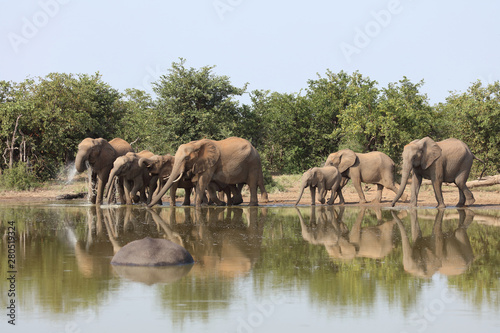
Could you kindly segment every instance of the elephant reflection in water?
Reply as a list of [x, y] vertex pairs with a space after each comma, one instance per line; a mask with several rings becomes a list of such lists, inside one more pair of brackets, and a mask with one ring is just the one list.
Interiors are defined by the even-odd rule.
[[222, 208], [209, 207], [200, 209], [180, 208], [172, 208], [168, 210], [161, 210], [159, 214], [152, 210], [151, 211], [154, 220], [163, 230], [166, 238], [183, 246], [190, 252], [196, 262], [191, 273], [205, 275], [204, 271], [215, 271], [225, 277], [233, 277], [248, 273], [259, 258], [263, 232], [267, 209], [254, 207], [242, 208]]
[[[131, 241], [144, 237], [145, 233], [152, 235], [151, 231], [147, 229], [148, 225], [152, 226], [150, 215], [143, 209], [135, 209], [131, 206], [126, 207], [106, 208], [102, 208], [98, 206], [88, 207], [87, 214], [87, 236], [83, 239], [73, 239], [76, 262], [79, 270], [85, 277], [94, 277], [109, 273], [111, 269], [109, 263], [110, 258], [124, 245]], [[67, 231], [73, 233], [71, 229]]]
[[[341, 207], [339, 212], [332, 207], [311, 207], [311, 214], [309, 226], [306, 224], [299, 210], [298, 213], [301, 224], [303, 238], [311, 244], [324, 245], [331, 258], [338, 259], [345, 259], [349, 260], [358, 257], [363, 257], [375, 259], [379, 259], [388, 255], [392, 250], [394, 246], [394, 221], [389, 221], [375, 226], [361, 227], [365, 216], [366, 208], [361, 208], [353, 225], [350, 231], [347, 226], [342, 220], [344, 207]], [[381, 209], [375, 209], [375, 213], [378, 221], [381, 221]]]
[[411, 274], [420, 277], [430, 277], [438, 272], [442, 274], [450, 276], [463, 274], [471, 264], [474, 258], [472, 248], [467, 233], [466, 229], [472, 222], [474, 218], [474, 212], [471, 210], [458, 210], [459, 216], [458, 226], [455, 230], [447, 232], [443, 232], [442, 225], [445, 209], [439, 209], [434, 221], [433, 230], [431, 236], [423, 236], [419, 225], [417, 209], [410, 210], [412, 245], [408, 236], [401, 219], [392, 212], [401, 233], [403, 248], [403, 265], [405, 270]]

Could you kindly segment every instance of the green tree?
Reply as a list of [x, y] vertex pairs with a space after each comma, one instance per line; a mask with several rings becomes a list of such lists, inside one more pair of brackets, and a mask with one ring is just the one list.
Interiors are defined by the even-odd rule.
[[183, 143], [204, 138], [219, 140], [235, 135], [236, 128], [240, 121], [239, 104], [235, 97], [240, 96], [246, 91], [246, 85], [241, 88], [233, 86], [227, 76], [220, 76], [213, 73], [214, 66], [206, 66], [199, 69], [185, 67], [185, 60], [181, 58], [178, 63], [174, 62], [166, 75], [162, 75], [158, 81], [153, 84], [153, 89], [157, 96], [154, 118], [159, 135], [156, 139], [165, 144], [163, 150], [169, 152], [175, 152], [178, 146]]
[[[464, 93], [455, 93], [448, 97], [446, 104], [439, 106], [443, 114], [448, 117], [448, 123], [454, 123], [454, 133], [456, 137], [462, 140], [468, 145], [475, 155], [482, 159], [485, 163], [484, 169], [489, 173], [496, 174], [500, 173], [500, 82], [497, 81], [484, 87], [481, 81], [477, 81]], [[478, 173], [482, 171], [484, 165], [477, 163], [473, 163], [473, 169]]]
[[423, 84], [423, 80], [415, 84], [405, 77], [397, 83], [392, 83], [379, 91], [375, 86], [375, 81], [357, 79], [352, 86], [353, 100], [339, 117], [341, 127], [337, 130], [345, 137], [344, 141], [361, 148], [359, 152], [381, 151], [389, 155], [397, 164], [400, 160], [404, 145], [416, 139], [428, 136], [436, 137], [439, 132], [439, 124], [437, 115], [429, 104], [426, 95], [419, 92]]
[[120, 97], [119, 92], [102, 81], [99, 73], [92, 76], [52, 73], [46, 76], [33, 79], [28, 79], [18, 84], [13, 84], [7, 98], [3, 98], [0, 107], [0, 114], [2, 121], [1, 140], [4, 144], [12, 134], [16, 118], [20, 115], [18, 130], [23, 142], [23, 154], [31, 167], [42, 180], [47, 179], [56, 175], [61, 165], [70, 161], [74, 156], [79, 142], [86, 137], [103, 137], [107, 139], [113, 138], [124, 109], [118, 107], [117, 102]]
[[162, 145], [157, 138], [161, 133], [158, 132], [154, 119], [154, 102], [151, 96], [143, 90], [133, 89], [126, 89], [120, 101], [121, 106], [124, 110], [124, 115], [120, 122], [117, 132], [117, 136], [131, 143], [135, 142], [134, 147], [136, 151], [147, 149], [153, 152], [161, 153], [161, 149]]
[[311, 136], [309, 132], [312, 120], [310, 116], [310, 111], [307, 98], [296, 94], [279, 93], [267, 91], [253, 91], [251, 95], [253, 108], [257, 117], [261, 119], [262, 128], [260, 128], [261, 142], [257, 148], [265, 160], [264, 164], [269, 168], [271, 172], [280, 173], [298, 173], [314, 165], [317, 161], [317, 156], [311, 154], [310, 147], [310, 140]]

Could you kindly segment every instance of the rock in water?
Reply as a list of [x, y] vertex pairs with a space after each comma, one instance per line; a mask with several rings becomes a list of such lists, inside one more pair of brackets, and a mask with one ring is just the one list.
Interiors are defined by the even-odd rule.
[[134, 241], [124, 246], [116, 253], [111, 262], [112, 265], [146, 266], [164, 266], [190, 264], [194, 262], [194, 261], [190, 253], [183, 247], [171, 241], [163, 239], [156, 239], [148, 237], [143, 239]]

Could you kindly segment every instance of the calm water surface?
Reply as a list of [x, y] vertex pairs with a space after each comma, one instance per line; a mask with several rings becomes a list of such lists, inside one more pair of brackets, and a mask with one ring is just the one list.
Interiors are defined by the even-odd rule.
[[[346, 330], [350, 332], [464, 332], [475, 329], [485, 332], [500, 332], [500, 211], [488, 211], [445, 209], [396, 210], [367, 208], [314, 207], [204, 208], [157, 208], [105, 206], [100, 208], [80, 202], [0, 206], [0, 276], [1, 331], [34, 332], [129, 332], [149, 330], [155, 332], [326, 332]], [[147, 236], [172, 240], [188, 249], [196, 261], [194, 265], [166, 268], [121, 268], [110, 265], [111, 257], [125, 244]], [[9, 286], [8, 233], [10, 225], [16, 226], [15, 327], [8, 323]]]

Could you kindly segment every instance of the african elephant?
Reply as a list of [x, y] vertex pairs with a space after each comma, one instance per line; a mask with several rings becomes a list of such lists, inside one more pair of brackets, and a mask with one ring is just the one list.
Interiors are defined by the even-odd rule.
[[351, 179], [360, 199], [360, 203], [367, 203], [366, 199], [361, 187], [361, 183], [377, 184], [377, 194], [373, 202], [379, 203], [381, 201], [383, 188], [385, 187], [397, 193], [398, 189], [395, 184], [394, 179], [394, 163], [390, 157], [381, 152], [356, 153], [349, 149], [344, 149], [334, 153], [330, 154], [324, 166], [336, 166], [339, 170], [343, 177]]
[[410, 241], [408, 235], [400, 218], [392, 210], [392, 213], [400, 231], [402, 239], [403, 263], [404, 270], [413, 275], [421, 277], [431, 277], [437, 272], [450, 276], [457, 275], [464, 273], [473, 261], [474, 257], [473, 251], [467, 233], [467, 228], [472, 222], [474, 218], [474, 211], [459, 209], [459, 220], [457, 228], [453, 231], [447, 232], [443, 232], [442, 225], [445, 209], [439, 209], [437, 215], [435, 216], [432, 234], [428, 236], [422, 236], [416, 208], [410, 211], [412, 244]]
[[338, 194], [340, 198], [340, 203], [343, 204], [344, 200], [341, 190], [341, 185], [342, 177], [338, 169], [333, 166], [328, 166], [326, 167], [315, 167], [308, 170], [304, 173], [301, 179], [300, 192], [297, 200], [295, 204], [296, 206], [298, 204], [306, 187], [310, 187], [311, 197], [311, 205], [315, 205], [315, 198], [316, 188], [318, 189], [318, 193], [320, 197], [319, 201], [321, 204], [325, 204], [325, 198], [328, 190], [331, 190], [331, 197], [328, 202], [329, 205], [333, 204], [336, 196]]
[[155, 205], [174, 183], [180, 180], [187, 171], [193, 175], [192, 180], [195, 185], [195, 206], [201, 206], [205, 190], [209, 190], [210, 198], [219, 205], [223, 204], [209, 187], [210, 182], [214, 182], [222, 188], [228, 185], [246, 183], [250, 188], [250, 205], [258, 205], [257, 192], [259, 186], [261, 193], [261, 199], [267, 201], [267, 193], [264, 187], [261, 160], [257, 151], [248, 140], [233, 137], [219, 141], [204, 139], [181, 145], [176, 152], [174, 165], [170, 177], [159, 193], [154, 196], [149, 206]]
[[[139, 160], [139, 165], [147, 168], [151, 176], [158, 176], [159, 189], [161, 189], [166, 183], [171, 174], [175, 159], [175, 157], [169, 154], [164, 155], [155, 155], [148, 158], [144, 157]], [[173, 184], [170, 193], [170, 206], [175, 206], [176, 192], [177, 188], [183, 188], [185, 191], [184, 201], [182, 205], [190, 206], [190, 197], [194, 184], [189, 180], [183, 177], [183, 179]]]
[[138, 191], [140, 194], [140, 201], [146, 203], [149, 201], [146, 195], [146, 188], [148, 188], [150, 196], [156, 189], [158, 177], [156, 176], [151, 176], [146, 168], [139, 165], [140, 158], [148, 157], [152, 157], [154, 154], [149, 151], [145, 150], [138, 153], [130, 152], [123, 156], [118, 157], [113, 164], [113, 168], [110, 173], [108, 184], [108, 203], [110, 199], [109, 191], [110, 193], [115, 177], [121, 178], [125, 188], [125, 200], [128, 205], [132, 204]]
[[456, 138], [451, 138], [437, 142], [428, 137], [422, 139], [413, 141], [404, 147], [401, 185], [395, 197], [392, 202], [393, 207], [403, 193], [407, 183], [411, 171], [413, 171], [411, 187], [411, 206], [417, 206], [417, 200], [420, 187], [423, 178], [431, 180], [434, 190], [439, 209], [445, 207], [441, 187], [443, 182], [454, 183], [458, 186], [460, 199], [457, 206], [472, 205], [475, 200], [471, 191], [467, 188], [466, 184], [473, 161], [475, 157], [466, 144]]
[[[89, 189], [89, 199], [92, 203], [101, 204], [103, 198], [104, 188], [108, 180], [110, 171], [113, 167], [113, 163], [117, 157], [124, 155], [129, 152], [133, 152], [131, 145], [122, 139], [118, 138], [108, 141], [102, 138], [93, 139], [91, 138], [86, 138], [79, 144], [77, 154], [75, 160], [75, 167], [78, 172], [84, 172], [87, 168], [87, 164], [90, 166], [92, 173]], [[120, 201], [124, 199], [123, 187], [119, 186]], [[97, 177], [97, 192], [95, 195], [93, 190], [95, 186], [95, 181]]]

